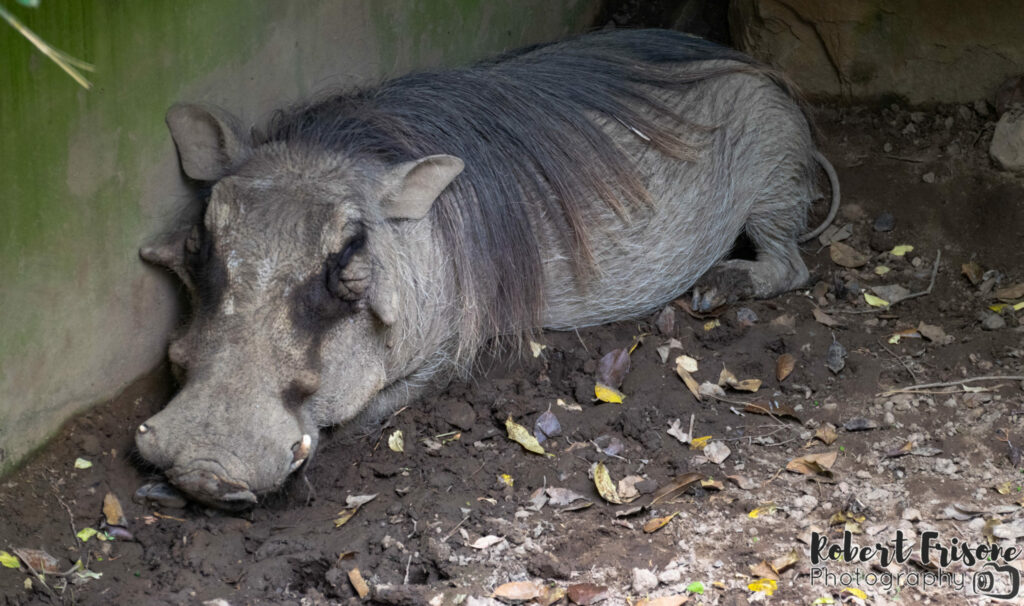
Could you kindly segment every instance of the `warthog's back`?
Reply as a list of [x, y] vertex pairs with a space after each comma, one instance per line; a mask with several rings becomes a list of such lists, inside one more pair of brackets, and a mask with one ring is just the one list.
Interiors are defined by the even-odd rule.
[[300, 142], [391, 163], [439, 153], [462, 157], [467, 168], [434, 205], [434, 220], [452, 256], [460, 289], [477, 313], [464, 319], [463, 339], [475, 343], [497, 333], [522, 333], [540, 325], [565, 328], [635, 315], [683, 291], [728, 250], [745, 221], [764, 170], [762, 155], [804, 165], [811, 147], [807, 129], [794, 101], [745, 55], [684, 34], [660, 30], [605, 32], [554, 44], [529, 48], [465, 69], [409, 75], [383, 84], [381, 88], [327, 98], [278, 116], [261, 141]]

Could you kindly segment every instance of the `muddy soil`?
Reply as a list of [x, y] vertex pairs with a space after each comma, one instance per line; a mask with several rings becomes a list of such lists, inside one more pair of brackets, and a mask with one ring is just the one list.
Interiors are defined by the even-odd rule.
[[[731, 305], [716, 318], [697, 318], [670, 304], [674, 325], [665, 333], [656, 324], [661, 309], [640, 320], [538, 337], [545, 350], [513, 361], [484, 358], [473, 381], [460, 382], [393, 415], [383, 427], [333, 431], [301, 476], [245, 514], [227, 514], [198, 507], [152, 508], [131, 499], [138, 486], [159, 476], [132, 457], [134, 427], [165, 404], [174, 389], [166, 369], [158, 369], [112, 401], [71, 422], [51, 444], [0, 485], [0, 549], [45, 549], [66, 570], [79, 558], [99, 579], [45, 574], [45, 586], [24, 569], [0, 568], [0, 596], [5, 604], [196, 604], [220, 598], [231, 604], [332, 604], [358, 601], [348, 573], [357, 567], [379, 604], [482, 604], [504, 582], [529, 581], [563, 588], [589, 582], [608, 589], [602, 604], [628, 604], [645, 597], [687, 595], [691, 604], [809, 604], [819, 597], [859, 602], [854, 587], [872, 603], [989, 603], [970, 589], [981, 563], [952, 562], [946, 568], [910, 561], [825, 562], [832, 579], [811, 576], [811, 532], [841, 543], [844, 529], [860, 545], [891, 542], [903, 530], [909, 546], [930, 530], [940, 543], [1017, 545], [1024, 532], [1019, 445], [1024, 444], [1024, 384], [1019, 379], [967, 381], [975, 377], [1024, 375], [1024, 324], [1021, 311], [992, 316], [993, 291], [1024, 281], [1024, 182], [993, 169], [986, 153], [995, 117], [969, 105], [919, 109], [886, 107], [817, 107], [825, 152], [839, 170], [844, 203], [836, 225], [853, 229], [846, 243], [868, 259], [858, 270], [837, 265], [817, 241], [803, 248], [814, 278], [806, 289], [771, 300]], [[601, 356], [640, 337], [618, 403], [594, 402], [594, 373]], [[716, 382], [724, 366], [741, 379], [764, 381], [757, 393], [726, 389], [724, 399], [695, 399], [674, 370], [681, 353], [697, 359], [696, 381]], [[505, 435], [508, 417], [529, 428], [548, 409], [559, 418], [563, 434], [543, 443], [551, 458], [529, 453]], [[76, 531], [101, 524], [106, 493], [118, 495], [134, 540], [76, 540]], [[600, 497], [588, 472], [600, 461], [615, 481], [640, 475], [639, 499], [617, 506]], [[927, 292], [938, 253], [942, 253], [932, 290], [883, 310], [866, 305], [862, 290], [886, 284]], [[534, 499], [546, 488], [570, 488], [592, 503], [583, 509]], [[817, 453], [836, 453], [829, 470], [787, 471], [791, 460]], [[667, 432], [677, 419], [685, 432], [693, 418], [693, 437], [711, 436], [711, 447], [692, 448]], [[654, 504], [652, 491], [692, 472], [701, 480]], [[350, 496], [377, 494], [340, 527], [335, 525]], [[924, 586], [927, 573], [959, 574], [968, 587]], [[838, 374], [825, 367], [834, 341], [847, 352]], [[781, 405], [772, 417], [744, 411], [747, 402]], [[775, 368], [784, 353], [796, 361], [792, 373], [779, 382]], [[991, 592], [1008, 592], [1012, 572], [996, 571]], [[988, 271], [976, 285], [961, 270], [971, 261]], [[404, 453], [390, 450], [387, 439], [397, 430], [404, 432]], [[750, 583], [777, 575], [772, 598]], [[645, 533], [645, 523], [669, 514], [678, 514], [655, 532]], [[837, 428], [833, 444], [814, 437], [827, 423]], [[913, 384], [949, 382], [917, 393], [897, 392]], [[680, 343], [664, 361], [658, 350], [673, 337]], [[835, 327], [814, 319], [815, 307], [827, 313]], [[617, 441], [623, 449], [612, 457], [600, 448]], [[890, 252], [902, 243], [915, 247], [903, 257]], [[76, 470], [77, 457], [93, 464]]]

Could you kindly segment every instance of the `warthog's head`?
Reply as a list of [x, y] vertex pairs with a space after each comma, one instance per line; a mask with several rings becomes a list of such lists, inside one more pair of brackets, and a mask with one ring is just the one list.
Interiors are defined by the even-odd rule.
[[396, 285], [403, 235], [415, 234], [436, 197], [462, 171], [462, 161], [450, 156], [433, 156], [392, 166], [317, 149], [276, 143], [253, 147], [227, 116], [198, 106], [178, 105], [166, 117], [186, 176], [210, 186], [201, 222], [141, 251], [143, 259], [171, 268], [189, 288], [193, 310], [188, 330], [169, 345], [169, 357], [184, 387], [165, 409], [138, 427], [136, 442], [143, 457], [165, 470], [171, 482], [200, 502], [233, 509], [255, 503], [259, 494], [276, 488], [311, 455], [317, 444], [319, 427], [352, 419], [395, 376], [387, 333], [407, 321]]

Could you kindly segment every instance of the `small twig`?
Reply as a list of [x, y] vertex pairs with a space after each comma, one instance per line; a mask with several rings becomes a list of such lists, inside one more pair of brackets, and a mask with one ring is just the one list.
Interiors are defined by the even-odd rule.
[[404, 585], [408, 585], [409, 583], [410, 570], [412, 557], [412, 554], [410, 554], [408, 559], [403, 582]]
[[935, 388], [964, 386], [964, 384], [982, 381], [994, 381], [998, 380], [1011, 381], [1024, 381], [1024, 376], [989, 376], [975, 377], [948, 382], [938, 382], [934, 383], [918, 384], [902, 388], [879, 393], [875, 397], [883, 397], [900, 393], [914, 393], [919, 390]]
[[894, 155], [890, 154], [886, 154], [885, 157], [891, 159], [911, 163], [923, 163], [927, 161], [926, 159]]
[[445, 543], [468, 519], [470, 515], [466, 515], [465, 517], [442, 538], [441, 543]]
[[898, 355], [887, 347], [883, 342], [879, 341], [880, 346], [903, 366], [911, 376], [912, 380], [916, 383], [918, 379], [916, 375], [910, 366]]

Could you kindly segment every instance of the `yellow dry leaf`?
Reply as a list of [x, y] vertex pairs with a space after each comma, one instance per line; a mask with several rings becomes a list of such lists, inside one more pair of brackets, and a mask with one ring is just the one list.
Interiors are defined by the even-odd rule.
[[773, 579], [760, 579], [748, 584], [748, 589], [753, 592], [762, 592], [769, 596], [771, 596], [777, 588], [777, 582]]
[[541, 353], [548, 346], [533, 341], [529, 341], [529, 345], [531, 349], [532, 356], [535, 358], [539, 357]]
[[95, 529], [90, 527], [86, 527], [79, 530], [76, 534], [77, 538], [83, 542], [86, 542], [90, 539], [98, 534], [98, 531]]
[[356, 591], [360, 599], [365, 598], [370, 592], [370, 588], [363, 578], [358, 568], [349, 569], [348, 576], [349, 580], [353, 587]]
[[890, 272], [891, 270], [889, 267], [882, 265], [875, 267], [874, 272], [876, 275], [883, 276]]
[[809, 454], [802, 457], [795, 458], [787, 463], [786, 470], [807, 475], [814, 475], [819, 474], [828, 475], [838, 456], [838, 450], [833, 452]]
[[92, 463], [86, 459], [79, 457], [74, 462], [74, 468], [82, 470], [84, 469], [88, 469], [92, 467]]
[[706, 332], [714, 329], [720, 326], [721, 324], [720, 320], [716, 319], [704, 323], [703, 328]]
[[690, 444], [691, 450], [695, 450], [702, 449], [707, 446], [707, 445], [713, 436], [709, 435], [705, 436], [691, 439]]
[[594, 468], [594, 479], [595, 485], [601, 497], [607, 501], [614, 504], [621, 504], [622, 502], [617, 492], [615, 484], [612, 480], [606, 466], [602, 463], [597, 463]]
[[1013, 305], [1013, 310], [1018, 311], [1024, 310], [1024, 300]]
[[765, 506], [753, 509], [748, 514], [748, 518], [755, 519], [763, 515], [769, 515], [773, 513], [777, 510], [777, 506], [774, 504], [770, 504]]
[[334, 520], [334, 524], [336, 528], [340, 527], [347, 523], [355, 514], [358, 511], [359, 507], [355, 507], [343, 510], [338, 513], [338, 517]]
[[643, 531], [648, 534], [656, 531], [663, 527], [679, 513], [676, 512], [669, 515], [652, 519], [645, 523], [643, 527]]
[[620, 391], [598, 382], [595, 386], [595, 395], [598, 400], [611, 403], [622, 403], [625, 397]]
[[733, 389], [741, 391], [756, 392], [760, 387], [762, 383], [760, 379], [747, 379], [730, 384]]
[[869, 599], [866, 593], [860, 589], [853, 587], [845, 587], [842, 591], [842, 593], [847, 593], [863, 600]]
[[396, 430], [388, 437], [388, 447], [395, 452], [404, 452], [404, 435], [402, 430]]
[[548, 455], [533, 435], [524, 427], [516, 423], [509, 417], [505, 424], [509, 439], [513, 440], [522, 446], [528, 451], [543, 455]]
[[499, 482], [506, 485], [510, 487], [514, 487], [514, 479], [511, 475], [507, 474], [500, 474], [498, 477]]
[[863, 293], [865, 301], [871, 306], [874, 307], [889, 307], [889, 302], [881, 298], [869, 293], [865, 292]]
[[893, 334], [888, 340], [889, 345], [890, 344], [897, 344], [900, 342], [901, 336], [897, 333], [898, 334]]
[[712, 478], [709, 478], [700, 482], [702, 488], [709, 490], [717, 490], [719, 491], [724, 490], [724, 485], [719, 481], [717, 481]]
[[1013, 481], [1007, 481], [1002, 483], [995, 486], [994, 488], [999, 494], [1003, 495], [1007, 495], [1011, 493], [1013, 485]]
[[9, 568], [20, 568], [20, 562], [17, 557], [11, 554], [6, 551], [0, 550], [0, 565]]
[[104, 497], [102, 510], [107, 524], [113, 526], [124, 526], [125, 524], [123, 509], [119, 499], [112, 493], [108, 491]]
[[796, 360], [792, 354], [784, 353], [777, 359], [776, 368], [776, 377], [779, 382], [783, 381], [792, 373], [795, 368]]
[[902, 257], [908, 253], [914, 250], [914, 246], [910, 245], [896, 245], [890, 252], [893, 256]]
[[1001, 313], [1009, 305], [1001, 303], [996, 303], [998, 304], [994, 304], [987, 306], [990, 310], [997, 313]]

